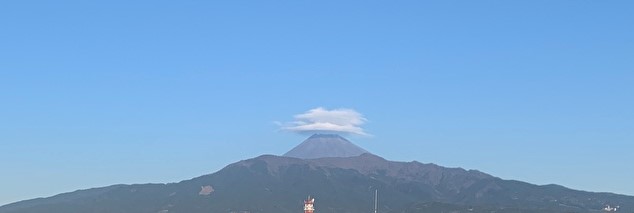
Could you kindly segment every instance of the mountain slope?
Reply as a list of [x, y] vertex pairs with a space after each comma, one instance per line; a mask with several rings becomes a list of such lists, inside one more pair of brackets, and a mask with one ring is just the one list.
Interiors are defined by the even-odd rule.
[[297, 146], [282, 156], [288, 157], [292, 157], [304, 159], [311, 159], [329, 157], [351, 157], [358, 156], [364, 153], [369, 153], [369, 152], [356, 145], [344, 138], [336, 134], [314, 134]]
[[432, 164], [424, 164], [416, 162], [392, 162], [371, 154], [364, 154], [356, 157], [336, 158], [303, 159], [266, 155], [232, 164], [215, 173], [177, 183], [165, 184], [119, 185], [62, 194], [48, 198], [24, 201], [0, 207], [0, 213], [33, 213], [54, 212], [77, 213], [83, 212], [114, 213], [136, 212], [140, 213], [203, 212], [236, 212], [289, 213], [302, 211], [302, 199], [309, 195], [315, 197], [317, 212], [371, 212], [374, 189], [379, 189], [379, 212], [420, 212], [439, 211], [475, 212], [598, 212], [605, 204], [620, 205], [623, 212], [631, 212], [634, 208], [634, 197], [605, 193], [594, 193], [577, 191], [554, 185], [539, 186], [517, 181], [503, 180], [478, 171], [455, 168], [446, 168]]

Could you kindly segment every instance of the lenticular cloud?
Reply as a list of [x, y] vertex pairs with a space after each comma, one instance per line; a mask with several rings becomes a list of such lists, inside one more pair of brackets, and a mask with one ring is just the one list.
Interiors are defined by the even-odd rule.
[[368, 135], [360, 126], [366, 122], [366, 119], [359, 113], [352, 109], [336, 109], [330, 110], [320, 107], [294, 116], [295, 120], [282, 126], [283, 130], [291, 131], [301, 133], [329, 132], [332, 133], [344, 133], [360, 135]]

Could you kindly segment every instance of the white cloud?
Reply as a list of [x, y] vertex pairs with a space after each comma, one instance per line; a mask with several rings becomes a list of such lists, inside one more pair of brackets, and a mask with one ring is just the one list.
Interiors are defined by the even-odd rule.
[[336, 109], [330, 110], [320, 107], [294, 116], [295, 121], [284, 124], [282, 124], [282, 130], [291, 131], [301, 133], [328, 132], [335, 133], [345, 133], [361, 135], [369, 135], [360, 126], [364, 124], [367, 120], [359, 113], [352, 109]]

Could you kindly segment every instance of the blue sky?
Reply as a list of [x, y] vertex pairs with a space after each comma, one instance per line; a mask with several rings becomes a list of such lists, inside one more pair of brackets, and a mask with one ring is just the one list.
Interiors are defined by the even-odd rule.
[[634, 158], [634, 44], [632, 1], [311, 1], [100, 1], [7, 1], [0, 4], [0, 204], [76, 190], [120, 183], [174, 182], [217, 171], [229, 163], [263, 154], [284, 154], [307, 136], [280, 131], [275, 122], [293, 121], [293, 116], [317, 107], [354, 109], [369, 119], [363, 127], [372, 137], [350, 137], [355, 143], [376, 154], [391, 160], [430, 162], [449, 167], [476, 169], [507, 179], [515, 179], [538, 184], [554, 183], [581, 190], [614, 192], [634, 195]]

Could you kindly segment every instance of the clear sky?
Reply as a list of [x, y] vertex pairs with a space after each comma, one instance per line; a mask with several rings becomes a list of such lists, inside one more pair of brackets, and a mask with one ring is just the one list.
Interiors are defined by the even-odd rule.
[[264, 154], [284, 154], [307, 136], [281, 131], [276, 122], [293, 121], [293, 116], [318, 107], [354, 109], [368, 118], [363, 129], [372, 136], [349, 137], [353, 142], [389, 160], [430, 162], [445, 166], [477, 169], [505, 179], [515, 179], [537, 184], [558, 184], [577, 189], [634, 195], [634, 18], [632, 1], [366, 1], [48, 1], [8, 0], [0, 4], [0, 204], [76, 190], [120, 183], [175, 182], [216, 171], [230, 163]]

